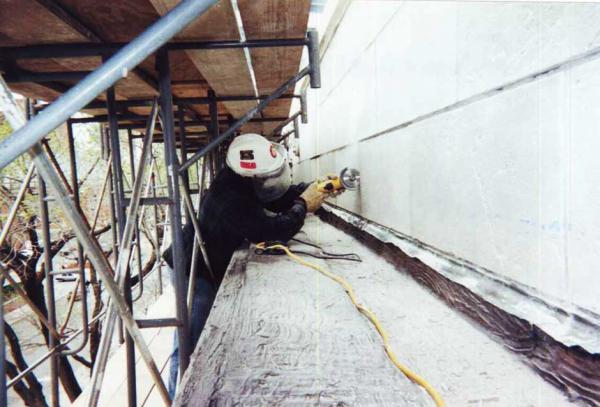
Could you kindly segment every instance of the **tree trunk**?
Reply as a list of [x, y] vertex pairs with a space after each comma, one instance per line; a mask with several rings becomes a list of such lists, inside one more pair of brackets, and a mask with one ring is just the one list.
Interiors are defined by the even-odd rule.
[[[38, 258], [33, 257], [27, 262], [25, 274], [27, 277], [23, 283], [24, 289], [29, 297], [40, 310], [47, 319], [48, 312], [42, 278], [36, 278], [35, 268], [37, 263]], [[59, 375], [60, 381], [70, 401], [74, 401], [81, 393], [82, 391], [69, 360], [65, 357], [60, 357], [58, 365]], [[48, 330], [44, 325], [40, 323], [40, 327], [46, 344], [49, 350], [49, 334]]]
[[[25, 404], [29, 406], [47, 406], [43, 391], [42, 385], [31, 371], [14, 387], [17, 393], [22, 399]], [[27, 370], [28, 366], [23, 355], [19, 340], [16, 334], [10, 325], [4, 322], [5, 332], [5, 337], [9, 346], [10, 353], [15, 365], [7, 362], [7, 376], [13, 378], [18, 374], [16, 370], [21, 371]], [[27, 383], [27, 386], [23, 383]]]
[[[90, 281], [94, 298], [94, 302], [92, 314], [92, 319], [99, 315], [103, 308], [103, 302], [101, 296], [101, 289], [100, 284], [97, 278], [96, 271], [92, 264], [88, 263], [90, 266]], [[90, 329], [90, 360], [93, 366], [95, 362], [101, 338], [101, 318], [91, 324]], [[90, 369], [90, 375], [92, 370]]]

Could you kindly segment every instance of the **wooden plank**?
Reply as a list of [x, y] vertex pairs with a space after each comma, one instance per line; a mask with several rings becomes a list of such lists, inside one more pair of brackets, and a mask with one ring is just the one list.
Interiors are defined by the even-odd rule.
[[[304, 38], [306, 31], [310, 6], [310, 0], [265, 0], [261, 1], [247, 0], [238, 0], [238, 3], [246, 37], [250, 39], [291, 38]], [[256, 48], [250, 50], [251, 59], [259, 94], [269, 94], [298, 71], [303, 47], [279, 47], [277, 48]], [[291, 98], [271, 105], [264, 112], [264, 117], [284, 117], [290, 114]], [[277, 125], [269, 125], [270, 131]]]
[[[88, 42], [88, 39], [68, 24], [60, 19], [34, 0], [1, 0], [0, 13], [3, 23], [0, 27], [0, 46], [17, 46], [50, 43]], [[150, 24], [159, 17], [144, 0], [111, 3], [107, 14], [107, 2], [87, 1], [73, 1], [65, 0], [63, 5], [94, 32], [101, 32], [109, 41], [129, 41]], [[36, 72], [87, 71], [97, 68], [101, 63], [101, 59], [96, 57], [82, 58], [32, 59], [18, 62], [19, 67]], [[157, 92], [136, 74], [132, 72], [128, 77], [118, 82], [116, 89], [118, 99], [155, 96]], [[48, 86], [38, 85], [34, 87], [28, 86], [29, 96], [46, 100], [54, 100], [48, 97], [56, 91], [48, 91]], [[33, 89], [40, 90], [39, 94], [30, 94]], [[13, 89], [24, 89], [24, 87], [12, 85]], [[90, 16], [93, 16], [95, 23], [90, 23]], [[98, 10], [92, 9], [93, 4]], [[130, 20], [127, 24], [123, 23]]]
[[[110, 42], [128, 42], [134, 39], [150, 25], [160, 17], [149, 5], [147, 0], [136, 0], [120, 1], [108, 0], [100, 2], [93, 0], [62, 0], [61, 5], [73, 15], [87, 28], [97, 36], [100, 40]], [[127, 78], [120, 80], [116, 87], [117, 95], [125, 98], [146, 97], [156, 96], [158, 91], [132, 70]], [[147, 70], [149, 65], [145, 64], [142, 70]], [[155, 73], [151, 71], [150, 76], [156, 77]], [[98, 67], [101, 62], [98, 58]]]
[[10, 85], [11, 91], [18, 93], [22, 95], [27, 98], [42, 100], [50, 102], [58, 98], [62, 94], [48, 87], [33, 83], [17, 83]]
[[60, 3], [80, 20], [83, 24], [97, 34], [103, 41], [118, 42], [128, 42], [132, 40], [140, 34], [149, 26], [160, 17], [153, 8], [149, 5], [148, 0], [105, 0], [101, 1], [95, 0], [61, 0]]
[[[202, 50], [172, 53], [173, 92], [176, 97], [192, 97], [205, 96], [209, 86], [219, 95], [254, 95], [254, 89], [244, 52], [240, 49]], [[163, 14], [177, 4], [179, 0], [130, 0], [126, 1], [108, 0], [101, 2], [93, 0], [62, 0], [61, 5], [95, 36], [104, 41], [126, 42], [134, 38]], [[88, 38], [33, 0], [0, 0], [2, 13], [11, 10], [10, 23], [0, 27], [0, 45], [20, 45], [65, 42], [86, 42]], [[259, 6], [249, 7], [249, 2], [244, 3], [251, 16], [247, 20], [250, 37], [295, 37], [303, 35], [305, 29], [304, 0], [297, 2], [279, 2], [267, 1], [255, 2]], [[229, 0], [222, 0], [185, 30], [177, 39], [198, 40], [239, 40], [239, 32], [233, 8]], [[261, 55], [259, 50], [255, 56], [257, 67], [257, 79], [261, 84], [260, 93], [269, 93], [295, 72], [296, 68], [288, 68], [286, 60], [299, 58], [299, 49], [280, 49]], [[83, 71], [95, 69], [100, 63], [100, 58], [69, 58], [21, 61], [19, 66], [32, 71]], [[134, 72], [116, 85], [118, 100], [156, 96], [156, 90]], [[28, 92], [28, 96], [52, 100], [57, 96], [58, 87], [40, 85], [30, 86], [19, 86]], [[257, 103], [252, 101], [219, 103], [219, 112], [230, 112], [235, 117], [241, 116]], [[276, 102], [263, 113], [265, 117], [285, 116], [288, 112], [290, 100]], [[254, 123], [243, 126], [243, 131], [263, 132], [275, 127], [274, 123]], [[150, 75], [156, 77], [153, 57], [141, 63], [142, 69]], [[207, 106], [200, 105], [192, 108], [199, 114], [208, 115]], [[31, 33], [30, 25], [40, 29]], [[72, 82], [60, 82], [66, 86], [72, 86]], [[270, 26], [265, 29], [261, 26], [265, 22]], [[263, 11], [267, 13], [265, 19], [260, 16]]]
[[19, 46], [62, 42], [66, 43], [71, 42], [84, 42], [85, 38], [55, 16], [50, 13], [42, 6], [34, 0], [0, 0], [0, 46]]
[[[243, 50], [239, 49], [225, 49], [223, 50], [191, 50], [186, 52], [195, 66], [215, 92], [219, 95], [254, 95], [254, 90], [250, 73]], [[231, 2], [227, 0], [221, 0], [178, 36], [179, 40], [239, 40], [240, 36]], [[253, 106], [255, 102], [225, 102], [224, 105], [233, 116], [238, 117], [242, 115]], [[157, 11], [162, 15], [179, 3], [179, 0], [149, 0]]]

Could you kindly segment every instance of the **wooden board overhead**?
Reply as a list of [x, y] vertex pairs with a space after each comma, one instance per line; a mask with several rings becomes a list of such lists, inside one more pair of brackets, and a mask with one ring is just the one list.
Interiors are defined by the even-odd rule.
[[[90, 34], [84, 29], [60, 18], [38, 2], [33, 0], [0, 0], [0, 16], [2, 23], [0, 27], [0, 46], [17, 46], [64, 43], [84, 43], [90, 41]], [[110, 11], [107, 15], [107, 2], [73, 1], [65, 0], [63, 6], [74, 8], [68, 10], [90, 31], [92, 36], [96, 35], [96, 29], [103, 29], [110, 33], [120, 33], [106, 39], [110, 41], [128, 41], [144, 29], [143, 24], [150, 24], [152, 20], [137, 19], [139, 28], [136, 32], [128, 32], [136, 23], [125, 24], [115, 18], [119, 10], [124, 10], [123, 3], [130, 7], [134, 2], [114, 2], [118, 5], [110, 4]], [[100, 58], [51, 58], [47, 59], [34, 59], [20, 61], [15, 65], [22, 69], [35, 72], [52, 72], [91, 71], [101, 64]], [[116, 85], [117, 99], [155, 96], [158, 91], [133, 72]], [[21, 90], [27, 96], [38, 99], [53, 100], [63, 91], [71, 87], [73, 83], [61, 81], [54, 84], [10, 84], [15, 91]], [[153, 12], [153, 21], [158, 18], [146, 1], [142, 0], [146, 13]], [[91, 3], [104, 8], [92, 14], [90, 10]], [[87, 25], [86, 17], [96, 23]], [[130, 9], [130, 15], [139, 15], [137, 8], [134, 14]], [[113, 26], [108, 26], [108, 20], [112, 21]], [[94, 15], [93, 20], [88, 17]]]
[[[130, 42], [168, 11], [179, 4], [180, 0], [59, 0], [51, 6], [49, 0], [0, 0], [0, 46], [22, 46], [46, 44]], [[301, 53], [301, 47], [251, 49], [251, 65], [243, 49], [197, 50], [170, 52], [173, 95], [177, 97], [205, 97], [210, 88], [219, 96], [249, 96], [270, 93], [297, 71]], [[240, 0], [239, 5], [242, 25], [248, 38], [299, 38], [305, 35], [310, 0], [262, 0], [258, 1]], [[222, 40], [239, 41], [241, 37], [234, 3], [230, 0], [221, 0], [184, 30], [175, 40], [182, 41], [211, 41]], [[0, 69], [24, 73], [91, 71], [99, 67], [102, 62], [100, 57], [27, 59], [11, 61]], [[157, 96], [157, 75], [154, 56], [147, 59], [116, 84], [116, 96], [118, 100], [145, 98]], [[15, 90], [29, 97], [51, 101], [75, 84], [75, 80], [40, 83], [18, 83], [16, 79], [8, 84]], [[253, 101], [219, 102], [218, 113], [240, 117], [257, 104]], [[289, 113], [290, 99], [276, 101], [262, 113], [262, 117], [286, 117]], [[255, 123], [248, 123], [242, 130], [267, 134], [277, 123]], [[186, 112], [187, 118], [208, 117], [208, 105], [194, 105]], [[132, 107], [129, 111], [144, 114], [148, 109]], [[251, 69], [254, 69], [258, 90], [254, 84]], [[106, 97], [99, 94], [98, 99], [102, 100]]]
[[[305, 36], [310, 8], [310, 0], [238, 0], [239, 7], [245, 33], [248, 39], [264, 39], [301, 38]], [[275, 90], [288, 79], [298, 72], [299, 65], [302, 54], [302, 47], [275, 47], [271, 48], [255, 48], [250, 50], [252, 65], [255, 75], [258, 90], [259, 94], [268, 94]], [[290, 114], [291, 99], [283, 99], [264, 110], [264, 117], [286, 117]], [[277, 124], [269, 126], [273, 129]]]
[[44, 7], [34, 0], [0, 0], [0, 46], [19, 46], [52, 43], [64, 43], [83, 42], [85, 38], [63, 22], [57, 17], [48, 12]]
[[[191, 60], [214, 91], [220, 96], [235, 95], [254, 95], [254, 89], [250, 73], [243, 49], [224, 49], [222, 50], [195, 50], [185, 51]], [[219, 40], [232, 40], [239, 41], [240, 37], [233, 8], [229, 0], [221, 0], [211, 8], [181, 33], [176, 38], [180, 40], [196, 40], [200, 41]], [[223, 104], [235, 118], [241, 116], [255, 104], [252, 102], [227, 102]], [[149, 0], [161, 16], [178, 4], [179, 0]]]
[[102, 41], [107, 42], [128, 42], [134, 39], [153, 23], [159, 19], [158, 13], [149, 5], [148, 0], [127, 0], [123, 1], [107, 0], [102, 1], [94, 0], [61, 0], [60, 2], [64, 8], [68, 10], [74, 15]]
[[33, 99], [38, 99], [48, 101], [53, 101], [58, 98], [62, 93], [47, 86], [43, 86], [35, 83], [18, 83], [10, 85], [11, 90], [24, 96], [25, 97]]

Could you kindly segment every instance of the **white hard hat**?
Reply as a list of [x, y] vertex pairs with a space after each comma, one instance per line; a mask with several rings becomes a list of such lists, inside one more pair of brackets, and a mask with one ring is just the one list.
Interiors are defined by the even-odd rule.
[[234, 139], [228, 148], [226, 160], [228, 167], [241, 176], [253, 178], [255, 190], [259, 198], [266, 202], [274, 200], [282, 196], [288, 189], [291, 184], [291, 175], [287, 157], [287, 152], [282, 145], [271, 142], [259, 134], [249, 133], [238, 136]]

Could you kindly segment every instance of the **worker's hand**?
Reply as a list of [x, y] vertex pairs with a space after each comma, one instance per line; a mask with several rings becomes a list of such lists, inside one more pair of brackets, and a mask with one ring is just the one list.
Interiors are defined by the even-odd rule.
[[[338, 178], [339, 177], [338, 175], [333, 173], [329, 173], [319, 177], [316, 182], [320, 184], [329, 180], [334, 180]], [[345, 189], [339, 189], [327, 193], [327, 197], [336, 197], [340, 195], [344, 192], [345, 192]]]
[[317, 177], [317, 182], [320, 183], [321, 183], [328, 180], [333, 180], [337, 178], [339, 176], [337, 175], [332, 173], [328, 173], [328, 174], [323, 175], [318, 178]]
[[310, 184], [306, 189], [300, 196], [306, 203], [307, 211], [313, 213], [319, 209], [324, 201], [330, 194], [324, 193], [319, 191], [318, 186], [318, 182], [313, 182], [315, 183]]

